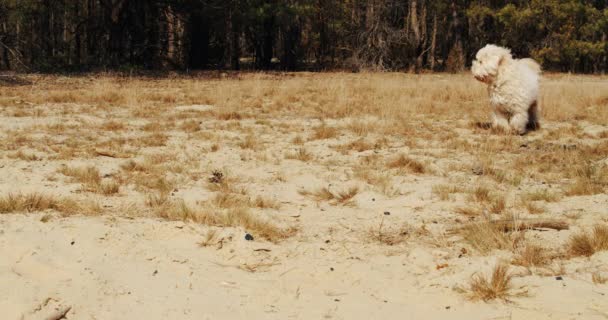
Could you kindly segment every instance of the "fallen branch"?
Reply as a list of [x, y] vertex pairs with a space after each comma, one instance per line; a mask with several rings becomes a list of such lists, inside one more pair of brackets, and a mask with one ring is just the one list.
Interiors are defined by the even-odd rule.
[[506, 233], [516, 231], [536, 229], [551, 229], [560, 231], [569, 229], [569, 224], [565, 221], [553, 219], [538, 219], [510, 220], [506, 219], [504, 220], [492, 220], [488, 221], [471, 223], [455, 228], [448, 230], [449, 234], [457, 233], [462, 230], [481, 223], [494, 227], [501, 231]]

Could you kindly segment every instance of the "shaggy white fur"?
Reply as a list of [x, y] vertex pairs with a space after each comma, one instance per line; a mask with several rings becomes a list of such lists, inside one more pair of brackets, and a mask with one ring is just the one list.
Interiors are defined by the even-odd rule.
[[528, 129], [536, 129], [540, 127], [539, 120], [539, 105], [538, 101], [539, 91], [539, 80], [541, 69], [538, 63], [531, 59], [514, 59], [509, 49], [490, 44], [478, 51], [471, 70], [476, 79], [487, 84], [491, 105], [493, 110], [492, 119], [492, 127], [509, 132], [515, 132], [519, 134], [525, 134]]

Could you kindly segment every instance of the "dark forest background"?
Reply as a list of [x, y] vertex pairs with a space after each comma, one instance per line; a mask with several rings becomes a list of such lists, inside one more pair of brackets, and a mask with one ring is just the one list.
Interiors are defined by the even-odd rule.
[[605, 73], [608, 68], [608, 1], [558, 0], [506, 1], [494, 0], [448, 0], [436, 1], [414, 0], [188, 0], [0, 0], [0, 69], [24, 71], [63, 72], [105, 70], [179, 70], [216, 69], [295, 70], [358, 69], [415, 71], [428, 70], [457, 72], [463, 70], [478, 49], [487, 43], [494, 43], [510, 47], [516, 56], [533, 56], [548, 70], [593, 73]]

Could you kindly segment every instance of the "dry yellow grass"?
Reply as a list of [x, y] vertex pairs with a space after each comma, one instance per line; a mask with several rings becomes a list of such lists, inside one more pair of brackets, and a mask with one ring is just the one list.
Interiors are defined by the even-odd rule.
[[[378, 73], [324, 73], [320, 74], [241, 74], [223, 79], [197, 78], [175, 76], [157, 79], [103, 75], [76, 77], [29, 76], [33, 85], [0, 89], [0, 107], [5, 116], [19, 125], [4, 130], [0, 148], [13, 163], [34, 165], [44, 164], [64, 174], [113, 208], [120, 207], [122, 200], [136, 199], [141, 210], [171, 219], [182, 219], [222, 226], [228, 218], [248, 224], [248, 216], [268, 213], [286, 203], [285, 210], [295, 210], [292, 203], [268, 194], [275, 183], [295, 190], [296, 174], [311, 174], [323, 179], [343, 178], [366, 183], [366, 191], [377, 192], [392, 199], [402, 196], [412, 183], [420, 183], [424, 192], [430, 191], [435, 197], [421, 196], [420, 214], [428, 214], [428, 204], [440, 200], [454, 200], [457, 212], [477, 221], [484, 214], [528, 213], [537, 214], [548, 212], [568, 197], [582, 195], [593, 197], [607, 191], [608, 181], [605, 158], [608, 153], [606, 77], [545, 75], [541, 100], [547, 106], [542, 117], [546, 127], [523, 137], [500, 134], [470, 124], [488, 119], [487, 91], [469, 75]], [[522, 257], [529, 254], [518, 246], [519, 232], [505, 232], [480, 222], [477, 232], [465, 233], [468, 243], [482, 253], [497, 249], [513, 250]], [[352, 204], [360, 189], [324, 189], [305, 191], [305, 207], [322, 200], [334, 205]], [[180, 203], [175, 194], [205, 186], [213, 195], [196, 200], [221, 213]], [[214, 166], [235, 172], [218, 177], [208, 173]], [[119, 168], [103, 178], [93, 162], [108, 168]], [[268, 176], [250, 178], [249, 171], [242, 180], [240, 174], [253, 168]], [[73, 160], [86, 165], [61, 169], [59, 165]], [[379, 241], [392, 242], [388, 228]], [[459, 193], [470, 193], [469, 203], [463, 203]], [[208, 105], [199, 110], [187, 106]], [[43, 124], [28, 123], [30, 117]], [[53, 180], [60, 187], [64, 181]]]
[[591, 256], [597, 252], [608, 250], [608, 226], [604, 225], [596, 225], [591, 232], [581, 232], [574, 235], [569, 239], [568, 246], [568, 252], [573, 256]]
[[351, 187], [345, 190], [332, 190], [328, 187], [323, 187], [313, 191], [301, 190], [300, 189], [299, 193], [304, 196], [309, 197], [317, 201], [326, 201], [334, 205], [353, 205], [353, 199], [360, 191], [358, 187]]
[[521, 293], [517, 294], [513, 293], [513, 288], [511, 283], [512, 277], [509, 273], [509, 268], [507, 264], [502, 263], [498, 263], [494, 268], [490, 277], [479, 274], [473, 275], [470, 281], [469, 286], [466, 290], [469, 298], [475, 300], [489, 301], [498, 299], [503, 300], [507, 300], [511, 297], [517, 295], [521, 295]]
[[56, 211], [65, 214], [75, 214], [79, 213], [86, 214], [96, 214], [101, 212], [102, 210], [96, 203], [80, 203], [73, 199], [37, 193], [27, 193], [25, 194], [11, 194], [0, 197], [0, 213], [38, 212], [49, 210]]
[[423, 163], [403, 154], [400, 155], [386, 164], [390, 168], [394, 168], [402, 170], [409, 173], [420, 173], [418, 174], [424, 173], [427, 171], [426, 167]]
[[474, 223], [466, 226], [460, 230], [462, 236], [465, 242], [478, 251], [483, 254], [487, 254], [494, 250], [514, 250], [523, 239], [525, 234], [522, 231], [516, 232], [507, 231], [503, 230], [502, 225], [489, 221], [483, 221], [485, 222]]
[[552, 255], [547, 248], [529, 242], [524, 243], [526, 244], [518, 248], [517, 256], [513, 259], [512, 264], [527, 267], [541, 267], [547, 265], [551, 261]]

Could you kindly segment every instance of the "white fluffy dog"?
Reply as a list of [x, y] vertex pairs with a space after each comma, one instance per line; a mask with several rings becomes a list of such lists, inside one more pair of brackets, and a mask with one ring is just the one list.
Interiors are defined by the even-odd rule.
[[518, 134], [525, 134], [528, 129], [539, 129], [539, 107], [538, 103], [539, 89], [540, 65], [531, 59], [514, 59], [509, 49], [490, 44], [478, 51], [472, 65], [472, 73], [476, 79], [487, 84], [491, 105], [493, 110], [492, 127], [508, 132], [514, 132]]

